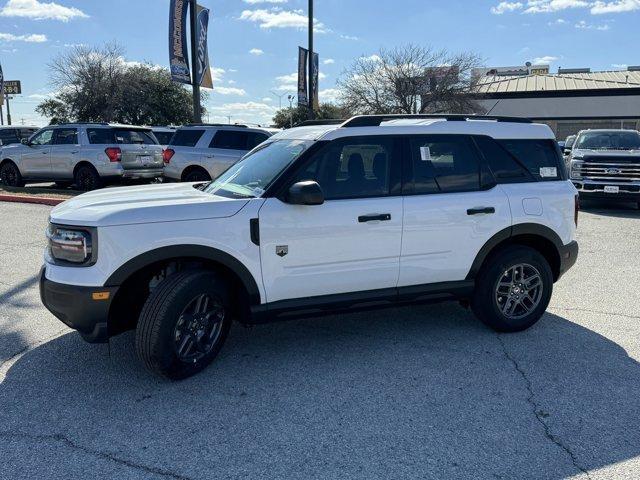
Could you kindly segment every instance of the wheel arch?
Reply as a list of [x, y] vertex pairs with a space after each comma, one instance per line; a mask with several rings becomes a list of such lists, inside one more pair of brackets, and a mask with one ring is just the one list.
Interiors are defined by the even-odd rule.
[[7, 163], [11, 163], [19, 169], [17, 170], [20, 170], [18, 164], [14, 159], [8, 157], [6, 158], [0, 159], [0, 167]]
[[98, 173], [98, 171], [95, 165], [88, 160], [80, 160], [80, 161], [76, 163], [73, 169], [73, 178], [75, 178], [77, 172], [80, 167], [84, 166], [88, 166], [93, 169]]
[[508, 245], [521, 245], [529, 247], [537, 251], [545, 257], [549, 263], [554, 277], [554, 282], [557, 281], [561, 274], [561, 252], [563, 245], [561, 238], [550, 228], [542, 224], [530, 223], [526, 223], [512, 226], [498, 232], [486, 242], [477, 255], [473, 263], [467, 276], [467, 281], [475, 278], [485, 263], [494, 253]]
[[209, 178], [212, 178], [211, 175], [208, 170], [204, 167], [200, 165], [196, 164], [190, 164], [182, 170], [181, 177], [180, 176], [182, 182], [184, 182], [188, 174], [194, 171], [201, 171], [205, 173]]

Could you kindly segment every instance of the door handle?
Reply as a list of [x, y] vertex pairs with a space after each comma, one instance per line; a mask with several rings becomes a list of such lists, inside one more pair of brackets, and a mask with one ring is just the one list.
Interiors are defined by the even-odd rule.
[[358, 218], [358, 222], [360, 223], [364, 223], [374, 221], [390, 221], [391, 219], [391, 214], [386, 213], [388, 214], [376, 214], [359, 216]]
[[495, 208], [493, 207], [483, 207], [479, 208], [475, 208], [469, 209], [467, 211], [467, 215], [491, 214], [495, 214]]

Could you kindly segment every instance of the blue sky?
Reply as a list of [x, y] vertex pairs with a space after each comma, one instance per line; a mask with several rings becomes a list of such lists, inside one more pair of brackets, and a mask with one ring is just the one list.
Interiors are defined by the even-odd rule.
[[[551, 67], [590, 67], [595, 70], [612, 70], [640, 64], [637, 33], [640, 17], [640, 0], [315, 0], [315, 15], [320, 32], [315, 36], [316, 49], [321, 55], [321, 100], [328, 101], [336, 97], [335, 83], [344, 69], [357, 57], [373, 55], [380, 47], [389, 48], [411, 42], [455, 51], [472, 51], [478, 53], [488, 66], [520, 65], [527, 61], [551, 63]], [[126, 61], [145, 61], [164, 66], [168, 65], [167, 40], [169, 0], [0, 0], [0, 59], [7, 79], [22, 79], [23, 94], [12, 102], [14, 123], [45, 124], [34, 112], [36, 104], [52, 92], [45, 65], [60, 52], [75, 44], [98, 45], [114, 40], [126, 47]], [[209, 50], [216, 88], [208, 99], [209, 121], [224, 121], [229, 114], [233, 121], [268, 122], [280, 102], [271, 92], [294, 93], [297, 45], [306, 45], [306, 0], [200, 0], [201, 4], [211, 9], [212, 17], [209, 33]]]

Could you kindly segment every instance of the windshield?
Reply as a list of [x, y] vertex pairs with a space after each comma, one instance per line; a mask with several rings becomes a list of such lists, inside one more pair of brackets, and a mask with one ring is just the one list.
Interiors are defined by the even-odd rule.
[[314, 142], [298, 140], [280, 140], [261, 145], [245, 156], [242, 160], [231, 167], [217, 179], [206, 186], [203, 190], [209, 193], [225, 196], [250, 198], [261, 196], [285, 168], [300, 156]]
[[569, 148], [568, 149], [572, 148], [576, 138], [575, 134], [574, 136], [570, 136], [566, 138], [565, 144], [565, 148]]
[[586, 132], [580, 135], [575, 145], [575, 149], [610, 150], [631, 150], [640, 149], [640, 132], [630, 131], [602, 132]]

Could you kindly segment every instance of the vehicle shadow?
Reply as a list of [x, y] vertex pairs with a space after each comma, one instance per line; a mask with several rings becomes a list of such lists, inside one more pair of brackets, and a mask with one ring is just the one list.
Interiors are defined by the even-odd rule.
[[585, 199], [581, 199], [580, 204], [580, 209], [585, 212], [606, 216], [622, 218], [640, 218], [640, 210], [635, 202], [624, 202], [613, 200]]
[[[77, 447], [88, 462], [94, 457], [105, 458], [145, 475], [151, 469], [179, 478], [563, 478], [612, 465], [640, 456], [640, 367], [619, 344], [559, 316], [548, 313], [537, 326], [521, 334], [497, 335], [479, 324], [470, 314], [453, 303], [293, 321], [247, 329], [235, 326], [218, 360], [201, 375], [174, 384], [149, 375], [135, 358], [132, 333], [113, 339], [109, 356], [107, 347], [86, 345], [75, 333], [67, 334], [26, 353], [0, 379], [0, 437], [20, 433], [24, 446], [46, 472], [53, 457], [61, 473], [67, 463], [79, 461], [65, 452]], [[38, 455], [30, 441], [38, 442]]]

